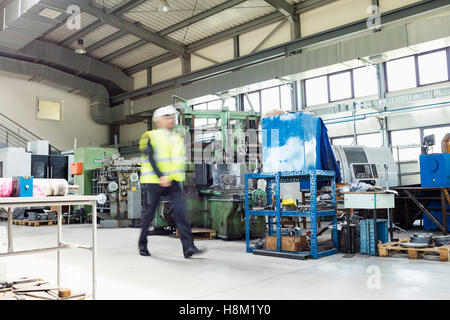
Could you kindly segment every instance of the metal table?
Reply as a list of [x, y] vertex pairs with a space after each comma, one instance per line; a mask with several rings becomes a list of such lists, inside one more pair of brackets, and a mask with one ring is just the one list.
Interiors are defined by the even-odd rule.
[[[60, 262], [60, 251], [67, 249], [78, 248], [90, 250], [92, 253], [92, 296], [95, 301], [96, 297], [96, 269], [97, 247], [97, 206], [96, 202], [101, 198], [97, 195], [93, 196], [55, 196], [38, 198], [28, 197], [22, 197], [0, 198], [0, 207], [7, 208], [8, 214], [8, 253], [0, 253], [0, 258], [6, 256], [21, 255], [46, 252], [51, 251], [57, 251], [57, 285], [60, 286], [61, 275]], [[12, 208], [17, 207], [53, 206], [58, 206], [57, 229], [57, 246], [53, 247], [18, 251], [14, 251], [13, 246], [12, 223]], [[92, 245], [88, 246], [77, 244], [62, 242], [62, 212], [61, 207], [64, 205], [88, 205], [92, 206]]]
[[[377, 209], [390, 209], [395, 207], [394, 194], [392, 193], [370, 192], [343, 192], [344, 196], [344, 208], [353, 209], [373, 209], [373, 219], [375, 243], [375, 254], [378, 255], [377, 243], [378, 243], [377, 231], [376, 212]], [[388, 219], [390, 222], [392, 218], [389, 215], [389, 210], [388, 212]]]

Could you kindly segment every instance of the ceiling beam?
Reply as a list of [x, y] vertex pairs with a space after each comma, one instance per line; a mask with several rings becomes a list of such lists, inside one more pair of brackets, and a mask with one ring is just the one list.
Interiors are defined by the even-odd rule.
[[123, 70], [127, 75], [130, 75], [148, 68], [157, 65], [171, 60], [177, 58], [177, 55], [170, 52], [159, 56], [140, 63], [136, 65]]
[[173, 25], [169, 27], [158, 32], [159, 35], [164, 36], [184, 28], [192, 24], [200, 21], [220, 12], [245, 2], [247, 0], [230, 0], [200, 13]]
[[267, 3], [273, 7], [286, 16], [291, 17], [291, 16], [295, 16], [296, 13], [295, 12], [294, 6], [288, 3], [287, 1], [283, 0], [263, 0]]
[[[173, 41], [167, 39], [129, 21], [123, 19], [113, 14], [109, 14], [101, 9], [91, 5], [89, 0], [79, 0], [77, 3], [81, 10], [102, 20], [106, 23], [136, 36], [142, 39], [155, 44], [172, 52], [181, 55], [185, 53], [183, 46]], [[69, 0], [41, 0], [42, 4], [58, 8], [65, 11], [68, 6], [73, 4], [73, 1]]]
[[112, 9], [113, 10], [109, 13], [112, 13], [116, 15], [119, 16], [129, 11], [146, 2], [146, 0], [129, 0], [129, 1], [122, 4], [117, 7]]
[[301, 2], [294, 5], [295, 10], [297, 14], [303, 13], [320, 7], [337, 1], [339, 0], [307, 0], [302, 2]]

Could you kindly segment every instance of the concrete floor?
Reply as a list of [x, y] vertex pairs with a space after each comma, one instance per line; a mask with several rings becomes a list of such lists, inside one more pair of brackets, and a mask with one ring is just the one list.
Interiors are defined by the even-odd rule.
[[[98, 299], [288, 299], [450, 299], [450, 263], [426, 260], [410, 260], [404, 256], [385, 258], [357, 255], [347, 258], [340, 254], [315, 260], [296, 260], [259, 256], [245, 253], [245, 241], [228, 242], [220, 240], [209, 240], [197, 241], [197, 247], [209, 249], [204, 255], [187, 260], [182, 257], [180, 240], [166, 236], [149, 236], [150, 257], [138, 256], [137, 241], [139, 229], [98, 229]], [[24, 256], [0, 258], [0, 279], [27, 276], [41, 277], [56, 284], [56, 252]], [[86, 250], [75, 249], [62, 252], [62, 286], [90, 292], [91, 281], [90, 274], [91, 267], [90, 252]], [[56, 226], [29, 227], [25, 226], [13, 226], [15, 251], [56, 245]], [[63, 225], [63, 241], [90, 244], [91, 236], [90, 225]], [[0, 251], [5, 251], [6, 222], [0, 222]], [[380, 282], [373, 281], [376, 277], [373, 270], [379, 275]]]

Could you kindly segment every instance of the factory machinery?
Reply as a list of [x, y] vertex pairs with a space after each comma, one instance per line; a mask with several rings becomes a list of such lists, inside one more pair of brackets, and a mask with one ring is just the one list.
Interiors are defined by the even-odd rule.
[[[93, 148], [89, 147], [87, 148], [80, 148], [76, 150], [74, 155], [76, 171], [74, 175], [75, 184], [79, 185], [79, 190], [80, 194], [89, 195], [102, 195], [102, 200], [99, 201], [97, 210], [99, 219], [100, 227], [133, 227], [138, 225], [141, 217], [141, 192], [139, 180], [140, 163], [132, 160], [124, 160], [115, 148]], [[84, 207], [85, 212], [91, 208]]]
[[[244, 178], [245, 173], [253, 171], [261, 164], [257, 158], [258, 149], [257, 130], [261, 115], [255, 112], [231, 111], [225, 106], [218, 110], [213, 111], [201, 110], [192, 110], [185, 100], [175, 97], [175, 105], [181, 112], [181, 124], [174, 129], [184, 135], [187, 145], [191, 144], [191, 149], [187, 150], [186, 179], [183, 185], [187, 208], [187, 219], [193, 227], [216, 229], [218, 238], [229, 240], [243, 238], [245, 233]], [[170, 203], [167, 199], [162, 199], [155, 216], [153, 233], [172, 232], [174, 228], [173, 212]], [[264, 234], [265, 222], [263, 217], [256, 217], [251, 221], [250, 232], [252, 237], [258, 237]], [[216, 119], [220, 126], [198, 130], [194, 126], [195, 119]], [[264, 190], [254, 190], [252, 198], [256, 205], [265, 205], [266, 198]], [[248, 136], [249, 129], [255, 129], [253, 139]]]

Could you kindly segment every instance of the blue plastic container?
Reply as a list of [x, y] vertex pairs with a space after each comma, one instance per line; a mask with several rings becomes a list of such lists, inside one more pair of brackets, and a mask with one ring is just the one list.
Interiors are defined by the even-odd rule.
[[[360, 220], [360, 252], [364, 254], [375, 255], [376, 251], [375, 250], [376, 247], [374, 233], [373, 219]], [[383, 243], [388, 242], [388, 219], [377, 219], [377, 235], [378, 241], [381, 241]]]

